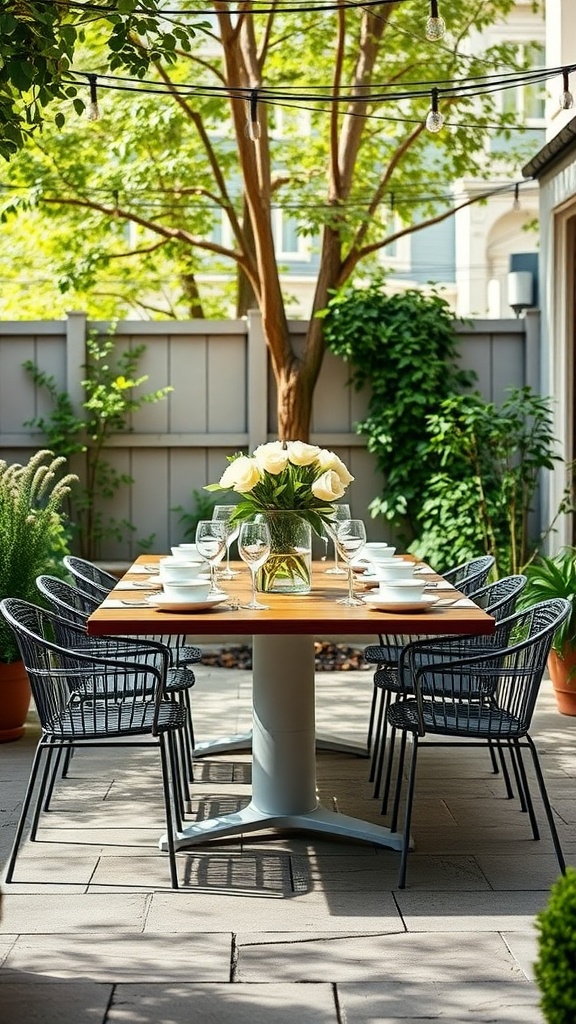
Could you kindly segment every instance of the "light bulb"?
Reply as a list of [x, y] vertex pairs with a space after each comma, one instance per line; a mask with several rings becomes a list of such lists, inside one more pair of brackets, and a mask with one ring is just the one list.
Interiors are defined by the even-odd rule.
[[88, 78], [90, 90], [90, 103], [88, 109], [88, 119], [91, 121], [96, 121], [100, 119], [100, 114], [97, 97], [97, 76], [94, 74], [89, 74]]
[[446, 25], [444, 19], [441, 17], [434, 17], [430, 16], [427, 20], [425, 30], [426, 38], [431, 41], [438, 41], [444, 37], [446, 30]]
[[569, 75], [567, 70], [563, 70], [563, 91], [560, 98], [560, 108], [564, 110], [571, 109], [574, 105], [574, 101], [573, 96], [570, 90], [569, 81]]
[[247, 133], [249, 138], [254, 142], [261, 138], [261, 129], [258, 117], [258, 89], [253, 89], [250, 94], [249, 109], [249, 119], [247, 122]]
[[439, 15], [438, 8], [438, 0], [431, 0], [430, 7], [430, 14], [427, 20], [425, 30], [426, 38], [431, 41], [438, 41], [444, 37], [446, 29], [446, 25], [444, 19]]
[[261, 127], [259, 122], [250, 120], [247, 125], [248, 133], [248, 137], [254, 142], [261, 138]]
[[521, 208], [519, 196], [519, 186], [517, 182], [514, 191], [514, 195], [512, 207], [514, 211], [519, 211]]
[[430, 110], [426, 119], [426, 126], [427, 130], [433, 133], [439, 132], [442, 128], [444, 124], [444, 119], [442, 114], [437, 110]]
[[444, 124], [444, 119], [438, 108], [438, 88], [433, 88], [431, 93], [432, 103], [430, 111], [429, 111], [425, 122], [427, 130], [433, 133], [439, 132], [442, 128]]

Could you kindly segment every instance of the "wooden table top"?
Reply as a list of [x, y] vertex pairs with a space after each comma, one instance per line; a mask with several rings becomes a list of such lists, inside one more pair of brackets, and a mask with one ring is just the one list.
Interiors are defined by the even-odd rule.
[[[133, 635], [183, 633], [211, 636], [230, 634], [240, 636], [270, 634], [339, 635], [353, 634], [374, 636], [379, 633], [413, 634], [488, 634], [494, 631], [495, 620], [477, 606], [431, 608], [425, 612], [399, 613], [376, 611], [368, 606], [350, 607], [337, 604], [337, 598], [347, 594], [347, 578], [325, 574], [326, 562], [314, 562], [313, 567], [312, 589], [309, 594], [299, 595], [267, 594], [258, 597], [270, 607], [264, 611], [247, 610], [223, 604], [202, 612], [174, 612], [139, 606], [147, 594], [147, 590], [114, 590], [106, 601], [88, 619], [88, 632], [92, 635]], [[251, 594], [250, 573], [244, 563], [234, 563], [234, 568], [241, 568], [241, 575], [221, 585], [232, 601], [249, 601]], [[161, 556], [142, 555], [124, 576], [122, 581], [146, 581], [145, 566], [155, 566]], [[438, 591], [439, 601], [448, 600], [448, 591]], [[134, 603], [134, 608], [128, 605], [116, 606], [118, 599]], [[428, 581], [441, 580], [437, 575], [426, 575]], [[148, 578], [152, 583], [158, 578], [152, 574]]]

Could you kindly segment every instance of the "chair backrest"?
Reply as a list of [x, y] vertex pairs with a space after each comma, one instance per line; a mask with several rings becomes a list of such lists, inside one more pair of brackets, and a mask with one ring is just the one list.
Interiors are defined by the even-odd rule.
[[494, 556], [484, 555], [452, 568], [442, 574], [444, 578], [455, 586], [460, 591], [468, 597], [474, 591], [485, 585], [495, 561]]
[[[55, 612], [70, 622], [80, 625], [85, 624], [89, 615], [97, 609], [108, 592], [95, 596], [79, 586], [72, 585], [53, 576], [42, 575], [35, 580], [40, 593], [46, 598]], [[178, 650], [186, 644], [186, 634], [179, 635], [165, 634], [146, 635], [144, 639], [163, 644], [169, 649], [173, 660], [177, 657]], [[63, 646], [67, 641], [65, 631], [65, 626], [58, 626], [58, 640]], [[115, 584], [119, 581], [111, 577]]]
[[515, 610], [518, 597], [526, 586], [527, 578], [524, 574], [517, 574], [502, 578], [492, 583], [486, 585], [468, 595], [473, 602], [498, 620], [511, 616]]
[[54, 611], [71, 622], [83, 625], [88, 617], [99, 605], [98, 599], [89, 595], [81, 590], [56, 577], [48, 575], [39, 575], [36, 580], [36, 584], [41, 595], [47, 600]]
[[[43, 730], [53, 732], [56, 720], [67, 731], [82, 736], [107, 733], [107, 722], [124, 723], [122, 727], [128, 733], [138, 730], [147, 719], [147, 708], [155, 704], [155, 722], [160, 701], [164, 695], [165, 679], [169, 664], [169, 654], [162, 645], [150, 644], [148, 658], [144, 656], [146, 642], [134, 641], [134, 655], [131, 657], [131, 641], [126, 638], [90, 638], [81, 626], [66, 622], [53, 612], [28, 602], [13, 598], [0, 600], [0, 612], [13, 631], [28, 675], [36, 707]], [[64, 626], [70, 643], [63, 647], [56, 639]]]
[[419, 706], [425, 701], [430, 715], [426, 730], [456, 728], [469, 734], [511, 735], [518, 738], [526, 733], [530, 725], [541, 681], [555, 633], [571, 612], [571, 603], [562, 597], [538, 603], [518, 612], [496, 624], [492, 647], [474, 650], [470, 647], [466, 655], [455, 658], [452, 648], [443, 659], [426, 660], [425, 646], [420, 645], [407, 656]]
[[63, 560], [64, 565], [69, 572], [80, 584], [82, 589], [101, 601], [113, 588], [118, 582], [117, 578], [86, 559], [70, 555], [66, 555]]

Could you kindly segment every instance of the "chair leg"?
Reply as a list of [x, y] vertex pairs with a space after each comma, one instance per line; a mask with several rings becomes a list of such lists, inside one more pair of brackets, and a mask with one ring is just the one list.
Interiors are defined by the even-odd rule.
[[[368, 723], [366, 745], [368, 754], [372, 753], [372, 745], [374, 733], [374, 726], [378, 700], [378, 688], [373, 685], [371, 704]], [[372, 781], [373, 777], [373, 768], [372, 766], [369, 781]]]
[[518, 764], [518, 757], [521, 756], [513, 745], [509, 746], [510, 757], [519, 798], [521, 811], [525, 813], [528, 810], [526, 796]]
[[540, 836], [539, 830], [535, 814], [528, 781], [524, 765], [520, 744], [516, 741], [511, 741], [511, 745], [515, 751], [522, 790], [525, 798], [526, 807], [530, 822], [534, 840], [538, 840]]
[[404, 730], [401, 735], [400, 752], [398, 762], [397, 776], [393, 806], [392, 814], [390, 824], [390, 831], [395, 832], [397, 828], [400, 798], [402, 786], [407, 736], [407, 732]]
[[407, 861], [410, 843], [412, 809], [417, 765], [418, 743], [418, 736], [415, 732], [412, 736], [412, 752], [410, 765], [405, 814], [402, 851], [400, 864], [398, 885], [399, 889], [404, 889], [406, 883]]
[[[374, 782], [377, 772], [378, 761], [380, 754], [382, 738], [382, 730], [385, 724], [384, 719], [384, 691], [380, 688], [375, 686], [373, 692], [373, 701], [375, 705], [376, 717], [373, 739], [371, 745], [371, 767], [369, 777], [369, 782]], [[375, 786], [373, 794], [375, 798], [378, 794]]]
[[566, 866], [551, 807], [537, 751], [533, 741], [527, 733], [526, 739], [532, 755], [533, 762], [538, 784], [552, 839], [560, 870], [563, 875], [566, 873]]
[[[514, 793], [511, 785], [510, 778], [504, 755], [504, 750], [501, 744], [497, 743], [498, 756], [500, 763], [503, 780], [505, 785], [506, 793], [508, 799], [513, 799]], [[495, 756], [492, 743], [490, 743], [491, 754]], [[513, 763], [514, 768], [516, 768], [515, 764]]]
[[381, 811], [382, 815], [387, 813], [393, 769], [394, 754], [396, 734], [396, 729], [393, 727], [390, 732], [390, 735], [387, 743], [388, 749], [386, 775], [382, 799]]
[[6, 883], [11, 883], [16, 861], [23, 835], [26, 820], [30, 806], [44, 750], [42, 743], [39, 743], [36, 749], [30, 774], [11, 851], [8, 861], [5, 876]]
[[490, 739], [488, 743], [489, 752], [491, 760], [493, 773], [498, 775], [499, 771], [498, 763], [494, 749], [494, 742]]
[[[54, 762], [49, 781], [46, 788], [42, 811], [49, 811], [55, 785], [59, 772], [62, 778], [65, 777], [64, 772], [66, 765], [66, 756], [61, 745], [56, 751], [54, 760], [54, 748], [49, 750], [49, 760]], [[63, 758], [64, 753], [64, 764], [60, 773], [60, 768]], [[70, 750], [69, 746], [67, 749]]]
[[37, 798], [34, 809], [30, 831], [30, 841], [35, 841], [37, 833], [40, 816], [42, 810], [50, 811], [50, 798], [58, 769], [59, 761], [58, 757], [60, 750], [52, 742], [43, 746], [47, 753], [42, 773], [41, 772]]
[[383, 713], [378, 735], [378, 750], [377, 767], [374, 782], [373, 796], [378, 797], [380, 793], [385, 755], [388, 747], [388, 722], [387, 715], [391, 700], [391, 696], [390, 691], [382, 691], [381, 702], [381, 706]]
[[65, 753], [64, 763], [62, 769], [62, 777], [65, 778], [68, 776], [70, 765], [75, 752], [75, 748], [70, 745], [67, 749]]
[[182, 823], [184, 816], [184, 800], [182, 790], [182, 783], [180, 763], [177, 750], [177, 740], [172, 731], [168, 735], [167, 742], [174, 793], [174, 810], [175, 824], [177, 831], [182, 831]]
[[[178, 794], [178, 781], [174, 771], [174, 763], [172, 753], [168, 758], [166, 747], [167, 742], [169, 750], [172, 745], [173, 735], [161, 734], [160, 739], [160, 751], [167, 834], [167, 840], [170, 870], [171, 886], [174, 890], [179, 888], [174, 841], [174, 825], [172, 811], [173, 805], [177, 816]], [[170, 773], [168, 766], [170, 761]], [[170, 775], [172, 782], [170, 786]], [[182, 830], [180, 825], [178, 831]]]

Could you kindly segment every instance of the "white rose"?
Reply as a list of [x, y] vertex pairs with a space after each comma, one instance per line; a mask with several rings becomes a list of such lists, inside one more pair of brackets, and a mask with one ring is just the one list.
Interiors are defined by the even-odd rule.
[[323, 501], [332, 502], [343, 496], [345, 489], [338, 474], [332, 470], [326, 470], [323, 474], [314, 481], [311, 486], [311, 490], [315, 497]]
[[290, 462], [295, 465], [302, 466], [306, 466], [312, 464], [317, 458], [321, 449], [317, 446], [298, 441], [287, 442], [288, 446], [288, 457]]
[[258, 467], [261, 472], [265, 471], [273, 475], [277, 475], [284, 470], [288, 462], [288, 453], [280, 441], [276, 441], [261, 445], [255, 449], [253, 455]]
[[319, 453], [317, 461], [321, 469], [326, 470], [330, 469], [337, 473], [344, 487], [348, 486], [354, 479], [343, 462], [335, 453], [325, 449], [321, 449]]
[[247, 456], [238, 456], [227, 468], [224, 472], [219, 482], [220, 486], [225, 489], [232, 489], [240, 493], [250, 492], [253, 488], [261, 479], [259, 470], [255, 460]]

